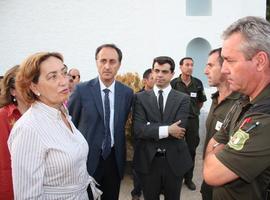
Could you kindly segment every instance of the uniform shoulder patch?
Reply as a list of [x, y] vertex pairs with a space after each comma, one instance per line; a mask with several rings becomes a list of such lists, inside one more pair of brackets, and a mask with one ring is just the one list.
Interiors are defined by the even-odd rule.
[[229, 142], [228, 143], [229, 147], [230, 147], [238, 151], [242, 149], [243, 148], [245, 143], [249, 138], [249, 134], [241, 129], [238, 129], [238, 131], [234, 133], [235, 134], [231, 137]]

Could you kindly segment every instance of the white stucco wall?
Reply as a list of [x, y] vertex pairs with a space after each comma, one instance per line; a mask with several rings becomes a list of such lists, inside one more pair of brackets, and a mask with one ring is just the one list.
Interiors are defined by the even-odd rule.
[[[54, 1], [50, 0], [46, 1], [40, 0], [0, 0], [0, 74], [2, 74], [10, 67], [21, 62], [27, 56], [32, 53], [39, 51], [59, 51], [64, 55], [66, 64], [71, 67], [76, 67], [80, 69], [82, 73], [82, 79], [87, 80], [97, 75], [94, 58], [94, 53], [97, 46], [103, 43], [115, 43], [122, 49], [124, 57], [120, 73], [124, 73], [130, 71], [142, 74], [145, 69], [151, 66], [153, 57], [161, 55], [169, 55], [178, 63], [180, 58], [185, 56], [187, 44], [193, 39], [197, 37], [201, 37], [207, 40], [213, 48], [221, 45], [220, 36], [223, 30], [231, 23], [240, 17], [250, 15], [265, 16], [266, 0], [212, 0], [212, 16], [197, 17], [186, 16], [185, 0], [172, 0], [168, 1], [158, 0], [137, 1], [125, 0], [117, 0], [113, 1], [105, 0], [94, 1], [88, 0], [60, 0]], [[179, 70], [175, 71], [178, 75]]]

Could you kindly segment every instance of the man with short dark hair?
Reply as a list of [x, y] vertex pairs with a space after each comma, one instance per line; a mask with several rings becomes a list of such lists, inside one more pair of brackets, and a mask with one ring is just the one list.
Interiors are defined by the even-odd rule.
[[[203, 172], [204, 178], [207, 183], [214, 186], [213, 195], [213, 200], [237, 200], [241, 199], [250, 200], [258, 200], [269, 199], [270, 169], [270, 150], [269, 146], [270, 142], [269, 132], [270, 128], [270, 47], [270, 23], [264, 19], [257, 17], [246, 17], [238, 20], [231, 25], [224, 31], [223, 36], [222, 56], [224, 60], [222, 68], [222, 72], [226, 75], [231, 90], [245, 94], [247, 98], [238, 100], [229, 112], [220, 130], [213, 137], [208, 144], [205, 156]], [[224, 123], [227, 121], [231, 123]]]
[[[206, 133], [204, 146], [203, 151], [203, 157], [204, 159], [205, 150], [209, 141], [216, 132], [220, 130], [225, 118], [227, 114], [231, 108], [241, 96], [238, 92], [232, 92], [230, 88], [229, 89], [229, 84], [225, 75], [221, 73], [223, 61], [221, 54], [221, 48], [218, 48], [211, 51], [209, 54], [206, 66], [204, 72], [208, 79], [208, 83], [210, 87], [216, 87], [217, 91], [212, 94], [212, 103], [206, 121]], [[201, 188], [202, 200], [212, 200], [212, 193], [213, 187], [209, 185], [203, 181]]]
[[188, 145], [189, 149], [193, 162], [193, 167], [184, 175], [185, 183], [190, 190], [195, 190], [196, 186], [192, 180], [193, 176], [193, 172], [195, 163], [196, 149], [199, 144], [200, 139], [199, 136], [199, 118], [200, 110], [206, 100], [206, 96], [204, 92], [204, 88], [202, 82], [197, 78], [192, 76], [194, 63], [192, 57], [183, 57], [179, 63], [181, 72], [180, 76], [176, 78], [171, 81], [171, 85], [173, 89], [183, 92], [190, 96], [191, 101], [190, 105], [190, 109], [189, 116], [187, 124], [185, 138]]
[[134, 167], [141, 180], [144, 198], [146, 200], [155, 200], [159, 199], [161, 189], [163, 189], [165, 198], [169, 200], [179, 200], [183, 175], [191, 168], [192, 164], [187, 145], [184, 139], [185, 127], [189, 110], [189, 97], [182, 93], [172, 89], [170, 85], [170, 81], [174, 74], [175, 63], [170, 57], [165, 56], [161, 56], [153, 59], [152, 70], [155, 82], [153, 90], [146, 91], [135, 94], [135, 100], [133, 114], [133, 130], [136, 141], [134, 156]]
[[[95, 56], [99, 76], [96, 78], [78, 85], [77, 86], [72, 94], [68, 103], [69, 112], [75, 125], [85, 137], [89, 145], [89, 150], [87, 164], [89, 174], [94, 177], [99, 184], [100, 188], [103, 193], [101, 197], [102, 200], [118, 200], [121, 180], [124, 174], [124, 169], [126, 158], [125, 126], [132, 103], [133, 95], [132, 89], [115, 80], [115, 77], [120, 67], [122, 58], [122, 53], [120, 49], [113, 44], [104, 44], [97, 48]], [[91, 190], [88, 190], [89, 198], [92, 199]]]
[[140, 91], [140, 92], [145, 90], [149, 90], [153, 89], [154, 84], [154, 80], [152, 72], [152, 69], [150, 68], [146, 70], [143, 75], [143, 79], [142, 81], [144, 86], [143, 87]]

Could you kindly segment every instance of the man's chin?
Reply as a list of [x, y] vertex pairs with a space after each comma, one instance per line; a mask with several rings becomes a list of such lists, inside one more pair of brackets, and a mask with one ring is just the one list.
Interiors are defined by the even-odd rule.
[[156, 83], [156, 86], [159, 88], [164, 88], [166, 86], [162, 83], [160, 84]]

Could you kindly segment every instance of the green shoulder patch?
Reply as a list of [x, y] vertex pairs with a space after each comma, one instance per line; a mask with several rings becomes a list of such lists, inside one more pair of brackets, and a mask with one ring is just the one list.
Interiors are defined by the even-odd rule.
[[238, 151], [242, 149], [243, 148], [245, 143], [248, 138], [249, 140], [249, 134], [244, 131], [240, 129], [230, 138], [230, 141], [228, 143], [229, 146], [234, 149]]

